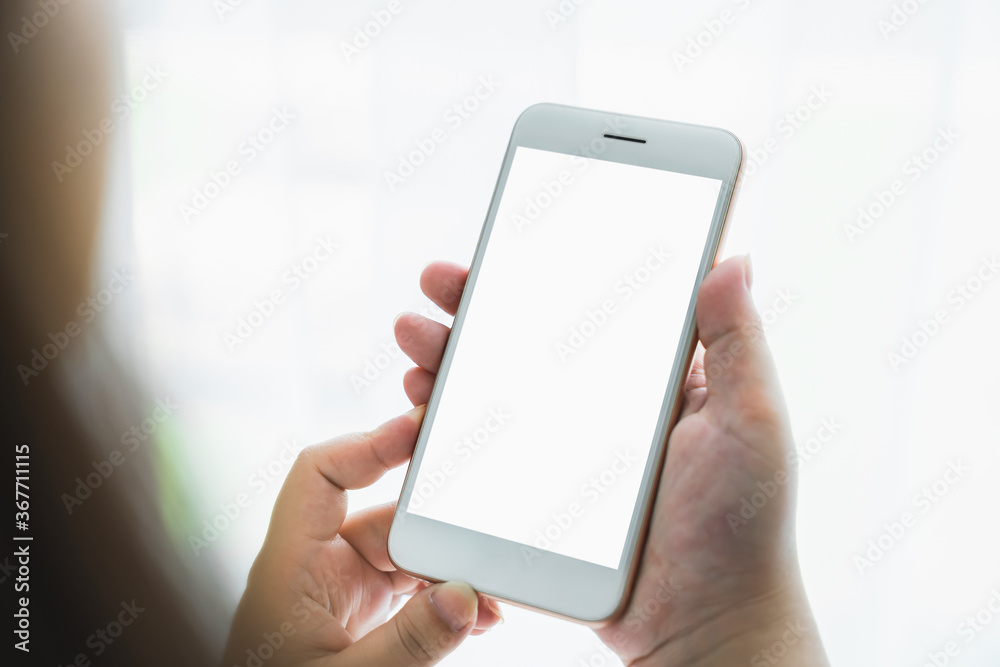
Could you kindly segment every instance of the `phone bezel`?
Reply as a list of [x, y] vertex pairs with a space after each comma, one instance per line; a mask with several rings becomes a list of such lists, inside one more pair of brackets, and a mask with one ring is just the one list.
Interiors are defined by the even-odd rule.
[[[654, 449], [648, 458], [618, 569], [613, 569], [423, 517], [406, 511], [429, 431], [444, 383], [436, 381], [388, 535], [388, 557], [399, 570], [428, 581], [462, 580], [492, 598], [597, 627], [613, 619], [624, 609], [635, 573], [666, 451], [666, 439], [678, 416], [681, 392], [696, 345], [694, 312], [697, 289], [714, 264], [721, 248], [743, 167], [743, 147], [733, 133], [716, 128], [544, 103], [527, 108], [515, 123], [472, 262], [469, 277], [454, 320], [453, 330], [443, 355], [439, 377], [447, 375], [488, 242], [515, 151], [520, 146], [719, 179], [722, 184], [693, 289], [654, 437]], [[644, 143], [603, 137], [607, 134], [643, 139]]]

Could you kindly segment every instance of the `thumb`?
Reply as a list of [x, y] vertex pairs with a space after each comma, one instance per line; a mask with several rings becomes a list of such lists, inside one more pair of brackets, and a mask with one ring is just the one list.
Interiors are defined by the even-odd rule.
[[751, 294], [752, 272], [748, 256], [735, 256], [717, 265], [704, 280], [698, 292], [696, 313], [699, 337], [705, 349], [704, 364], [707, 392], [705, 410], [721, 425], [750, 436], [759, 430], [772, 433], [785, 423], [784, 404], [774, 365]]
[[336, 666], [362, 667], [419, 667], [436, 664], [456, 648], [470, 634], [477, 618], [478, 596], [469, 585], [459, 582], [448, 582], [428, 587], [415, 595], [394, 616], [337, 656]]

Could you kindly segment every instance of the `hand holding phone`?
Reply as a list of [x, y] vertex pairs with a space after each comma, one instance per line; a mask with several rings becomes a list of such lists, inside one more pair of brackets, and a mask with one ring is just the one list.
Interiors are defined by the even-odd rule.
[[[742, 147], [733, 135], [720, 129], [544, 104], [525, 110], [515, 126], [473, 261], [458, 301], [436, 293], [439, 268], [425, 274], [424, 291], [455, 315], [454, 331], [420, 318], [402, 317], [396, 323], [400, 346], [425, 368], [408, 377], [408, 395], [428, 406], [388, 536], [388, 556], [400, 570], [429, 581], [462, 580], [489, 597], [594, 626], [626, 661], [656, 654], [661, 658], [712, 655], [754, 662], [753, 648], [771, 632], [792, 633], [797, 655], [824, 659], [802, 588], [795, 553], [793, 503], [794, 452], [781, 395], [750, 294], [750, 263], [731, 259], [708, 275], [718, 259], [742, 164]], [[699, 337], [708, 353], [693, 359]]]
[[[756, 664], [769, 664], [766, 653], [778, 642], [788, 663], [820, 667], [828, 664], [799, 575], [794, 532], [794, 445], [790, 436], [783, 396], [750, 293], [751, 269], [744, 257], [734, 257], [719, 264], [704, 280], [697, 298], [697, 323], [701, 344], [684, 387], [681, 416], [672, 433], [638, 573], [624, 614], [595, 632], [627, 664]], [[448, 327], [410, 312], [397, 318], [394, 334], [402, 350], [418, 365], [404, 375], [404, 391], [415, 406], [428, 402], [449, 333]], [[455, 264], [438, 262], [427, 266], [420, 280], [422, 291], [446, 312], [455, 315], [468, 272]], [[745, 498], [751, 507], [763, 502], [759, 493], [768, 499], [752, 516], [742, 505]]]
[[399, 569], [429, 580], [463, 579], [485, 595], [591, 625], [603, 625], [622, 611], [636, 568], [669, 433], [679, 413], [680, 395], [695, 349], [694, 294], [719, 253], [742, 165], [743, 149], [734, 135], [720, 129], [541, 103], [524, 111], [515, 124], [455, 321], [390, 530], [389, 555]]

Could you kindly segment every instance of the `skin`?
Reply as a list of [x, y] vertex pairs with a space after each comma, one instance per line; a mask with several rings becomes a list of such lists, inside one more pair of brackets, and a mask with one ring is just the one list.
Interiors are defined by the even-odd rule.
[[[626, 611], [617, 619], [596, 632], [628, 665], [770, 665], [780, 661], [786, 664], [818, 666], [829, 665], [801, 581], [795, 545], [794, 519], [795, 451], [780, 385], [751, 295], [752, 273], [748, 258], [734, 257], [714, 267], [698, 293], [696, 314], [700, 345], [685, 387], [681, 417], [669, 437], [668, 451], [634, 588]], [[416, 406], [427, 402], [449, 333], [446, 326], [412, 313], [397, 317], [395, 333], [402, 350], [418, 365], [404, 377], [404, 390]], [[425, 269], [420, 281], [423, 292], [447, 313], [455, 314], [468, 272], [463, 266], [436, 262]], [[741, 516], [742, 501], [768, 499], [748, 520]]]
[[[247, 665], [254, 651], [270, 667], [286, 665], [346, 666], [435, 665], [469, 635], [484, 632], [502, 620], [496, 604], [478, 596], [468, 585], [454, 582], [429, 586], [394, 570], [387, 553], [387, 536], [395, 503], [378, 506], [347, 516], [347, 490], [370, 486], [387, 471], [409, 460], [424, 412], [421, 406], [366, 433], [351, 434], [305, 449], [295, 461], [276, 501], [265, 541], [249, 575], [246, 591], [236, 612], [223, 665]], [[280, 647], [272, 658], [258, 649], [270, 636]], [[413, 596], [401, 610], [387, 622], [387, 615], [404, 596]]]
[[[698, 294], [697, 321], [701, 345], [686, 384], [681, 416], [668, 441], [668, 451], [632, 595], [623, 614], [595, 632], [629, 665], [712, 666], [778, 664], [824, 666], [829, 665], [801, 582], [794, 535], [794, 447], [781, 391], [750, 292], [752, 277], [748, 260], [737, 256], [718, 265], [705, 280]], [[498, 608], [460, 582], [427, 586], [393, 570], [385, 547], [393, 505], [385, 505], [346, 516], [347, 489], [364, 487], [409, 459], [450, 331], [446, 326], [415, 314], [403, 314], [393, 325], [399, 346], [418, 365], [404, 376], [404, 390], [416, 409], [367, 433], [344, 436], [302, 452], [280, 492], [263, 548], [253, 567], [233, 627], [224, 664], [247, 664], [250, 651], [279, 629], [286, 638], [268, 665], [433, 665], [470, 635], [486, 631], [500, 620]], [[422, 291], [447, 313], [454, 314], [466, 282], [467, 268], [436, 262], [423, 270]], [[414, 595], [388, 623], [385, 617], [402, 596]], [[753, 496], [760, 507], [752, 515], [740, 505]], [[452, 624], [439, 611], [443, 607], [455, 611]]]
[[[718, 265], [699, 292], [697, 316], [703, 353], [696, 358], [685, 391], [683, 416], [669, 439], [669, 450], [633, 595], [622, 617], [597, 632], [628, 664], [700, 665], [773, 664], [770, 655], [789, 665], [828, 665], [802, 586], [794, 546], [794, 472], [748, 523], [732, 526], [727, 518], [780, 471], [793, 447], [782, 395], [750, 296], [748, 268], [738, 257]], [[266, 636], [290, 627], [276, 655], [264, 664], [369, 665], [434, 664], [469, 635], [481, 633], [499, 622], [499, 611], [463, 584], [451, 583], [428, 587], [393, 570], [385, 548], [391, 504], [346, 516], [347, 489], [363, 487], [409, 458], [423, 411], [418, 408], [366, 434], [345, 436], [305, 451], [282, 489], [265, 543], [251, 572], [226, 649], [226, 664], [247, 664], [247, 650], [258, 651]], [[71, 3], [17, 55], [4, 59], [4, 72], [20, 103], [3, 107], [5, 126], [20, 128], [5, 139], [3, 154], [11, 158], [2, 187], [8, 207], [4, 231], [17, 251], [6, 253], [0, 267], [0, 290], [17, 327], [10, 331], [13, 349], [26, 350], [75, 317], [75, 307], [89, 295], [92, 254], [103, 191], [105, 142], [62, 182], [56, 182], [49, 163], [64, 156], [66, 145], [79, 140], [80, 128], [95, 128], [108, 112], [107, 45], [112, 43], [104, 3]], [[404, 389], [415, 406], [427, 402], [448, 333], [447, 327], [408, 313], [394, 325], [401, 348], [419, 365], [405, 376]], [[463, 267], [436, 262], [421, 277], [422, 290], [443, 309], [454, 314], [468, 273]], [[36, 10], [35, 2], [8, 3], [8, 26]], [[386, 615], [402, 596], [414, 597], [386, 624]], [[456, 610], [458, 628], [446, 622], [439, 609]]]

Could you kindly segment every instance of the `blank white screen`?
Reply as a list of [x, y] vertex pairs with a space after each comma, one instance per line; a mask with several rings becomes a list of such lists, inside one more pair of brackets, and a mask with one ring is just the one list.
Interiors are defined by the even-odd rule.
[[407, 511], [422, 516], [612, 568], [618, 567], [694, 284], [721, 186], [719, 180], [527, 148], [517, 148], [417, 475]]

